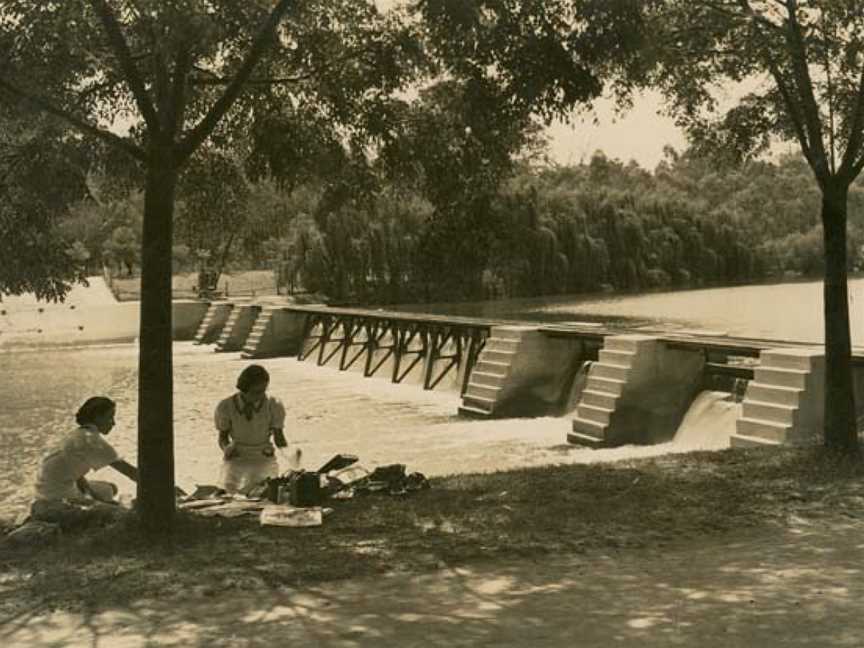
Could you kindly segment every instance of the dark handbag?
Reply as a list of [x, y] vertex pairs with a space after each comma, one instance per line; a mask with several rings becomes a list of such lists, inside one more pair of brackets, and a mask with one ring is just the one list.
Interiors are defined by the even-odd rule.
[[289, 502], [292, 506], [299, 507], [310, 507], [319, 506], [323, 500], [323, 493], [321, 487], [319, 474], [316, 472], [308, 472], [303, 471], [292, 474], [290, 478], [289, 497]]

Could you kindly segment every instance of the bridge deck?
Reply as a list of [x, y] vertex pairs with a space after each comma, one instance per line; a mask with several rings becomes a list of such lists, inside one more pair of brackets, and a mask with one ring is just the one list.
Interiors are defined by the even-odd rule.
[[[284, 308], [290, 311], [307, 314], [362, 318], [367, 320], [398, 321], [409, 323], [439, 325], [469, 328], [489, 328], [502, 325], [521, 326], [534, 326], [547, 335], [558, 337], [579, 337], [585, 339], [600, 340], [610, 335], [636, 333], [655, 336], [663, 342], [673, 347], [696, 350], [703, 349], [736, 356], [757, 357], [762, 350], [785, 347], [792, 348], [813, 347], [813, 343], [777, 340], [762, 338], [748, 338], [722, 335], [676, 332], [648, 328], [630, 329], [618, 327], [608, 327], [601, 324], [585, 323], [565, 324], [561, 323], [547, 324], [538, 321], [464, 317], [344, 307], [332, 307], [312, 305], [292, 305]], [[852, 365], [864, 366], [864, 348], [853, 348]]]

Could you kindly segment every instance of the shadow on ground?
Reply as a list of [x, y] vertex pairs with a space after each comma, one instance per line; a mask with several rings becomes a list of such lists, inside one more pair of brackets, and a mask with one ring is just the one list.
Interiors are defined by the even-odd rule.
[[689, 646], [734, 648], [760, 646], [860, 646], [864, 634], [863, 521], [826, 524], [798, 519], [787, 529], [712, 542], [710, 546], [678, 546], [672, 549], [631, 551], [627, 554], [498, 563], [477, 568], [446, 568], [421, 576], [396, 574], [304, 589], [266, 592], [234, 590], [214, 595], [138, 603], [131, 607], [83, 614], [49, 613], [38, 609], [5, 622], [0, 629], [2, 646], [84, 646], [112, 648], [131, 646], [398, 646]]

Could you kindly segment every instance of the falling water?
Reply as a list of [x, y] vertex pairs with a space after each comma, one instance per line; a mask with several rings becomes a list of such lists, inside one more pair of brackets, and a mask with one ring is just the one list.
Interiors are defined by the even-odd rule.
[[589, 360], [581, 363], [576, 370], [568, 393], [566, 393], [564, 400], [564, 414], [571, 413], [576, 409], [587, 382], [589, 369], [592, 363]]
[[735, 402], [731, 393], [719, 391], [703, 391], [695, 398], [678, 428], [672, 442], [679, 447], [693, 450], [706, 449], [716, 449], [729, 447], [730, 437], [735, 433], [736, 423], [741, 411], [741, 404]]

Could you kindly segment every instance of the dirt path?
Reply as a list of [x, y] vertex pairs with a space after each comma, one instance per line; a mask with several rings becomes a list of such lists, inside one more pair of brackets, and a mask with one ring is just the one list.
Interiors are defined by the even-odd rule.
[[133, 607], [88, 614], [38, 613], [8, 621], [0, 629], [0, 646], [80, 646], [120, 648], [146, 646], [394, 646], [615, 646], [644, 648], [674, 646], [738, 648], [786, 646], [816, 647], [860, 646], [864, 637], [864, 519], [832, 522], [799, 520], [789, 528], [698, 546], [682, 541], [680, 546], [611, 556], [554, 557], [540, 561], [516, 561], [469, 568], [442, 567], [438, 572], [417, 576], [393, 575], [269, 594], [235, 590], [218, 595], [143, 602]]

